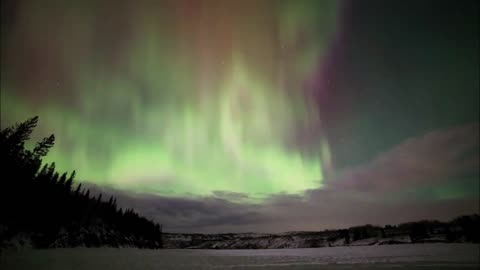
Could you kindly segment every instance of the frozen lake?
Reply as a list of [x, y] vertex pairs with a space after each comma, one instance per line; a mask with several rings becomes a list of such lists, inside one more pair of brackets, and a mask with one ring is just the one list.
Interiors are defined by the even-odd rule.
[[84, 248], [72, 249], [13, 251], [4, 252], [0, 257], [0, 269], [6, 270], [11, 269], [103, 269], [243, 269], [376, 269], [479, 269], [480, 252], [479, 245], [473, 244], [407, 244], [401, 245], [346, 247], [341, 247], [306, 249], [247, 250], [144, 250], [136, 249]]

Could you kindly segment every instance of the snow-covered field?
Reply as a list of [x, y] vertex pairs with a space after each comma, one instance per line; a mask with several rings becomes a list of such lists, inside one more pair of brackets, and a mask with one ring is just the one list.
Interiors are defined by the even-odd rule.
[[153, 269], [393, 269], [478, 269], [480, 262], [480, 246], [476, 244], [407, 244], [403, 245], [361, 246], [306, 249], [235, 250], [150, 250], [128, 249], [90, 248], [43, 250], [5, 251], [0, 255], [0, 269], [6, 270], [11, 269], [63, 269]]

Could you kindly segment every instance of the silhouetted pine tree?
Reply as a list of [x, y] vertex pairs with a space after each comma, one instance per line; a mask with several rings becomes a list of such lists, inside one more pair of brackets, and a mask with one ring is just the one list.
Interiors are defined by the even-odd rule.
[[66, 172], [61, 174], [55, 170], [55, 163], [46, 164], [42, 166], [42, 158], [47, 155], [49, 150], [54, 144], [55, 136], [51, 135], [36, 144], [32, 151], [25, 148], [25, 143], [30, 137], [38, 122], [38, 117], [34, 117], [22, 123], [5, 129], [0, 132], [0, 153], [2, 165], [0, 188], [0, 246], [19, 233], [25, 233], [30, 235], [34, 245], [41, 248], [64, 246], [135, 246], [145, 248], [162, 248], [162, 233], [161, 226], [140, 216], [131, 209], [125, 211], [117, 209], [116, 200], [112, 195], [108, 202], [102, 201], [102, 195], [93, 196], [79, 184], [74, 189], [75, 170], [69, 176]]

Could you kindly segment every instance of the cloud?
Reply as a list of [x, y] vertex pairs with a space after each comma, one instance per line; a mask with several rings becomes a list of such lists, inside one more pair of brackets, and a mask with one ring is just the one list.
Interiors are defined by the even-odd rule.
[[479, 123], [467, 125], [448, 129], [432, 131], [422, 136], [409, 139], [390, 150], [381, 154], [370, 163], [341, 172], [337, 177], [330, 179], [328, 184], [334, 189], [343, 190], [371, 191], [378, 190], [396, 190], [404, 188], [409, 188], [441, 183], [461, 174], [474, 172], [478, 172], [480, 166], [479, 159]]
[[276, 194], [259, 203], [254, 203], [244, 194], [221, 191], [214, 192], [210, 197], [173, 198], [149, 194], [134, 193], [95, 186], [90, 186], [93, 191], [116, 195], [120, 207], [130, 207], [164, 225], [165, 230], [171, 232], [246, 232], [250, 231], [263, 232], [276, 232], [298, 230], [318, 230], [330, 228], [340, 228], [368, 223], [377, 224], [392, 224], [427, 218], [447, 220], [461, 214], [479, 213], [479, 196], [469, 197], [462, 196], [443, 198], [431, 198], [427, 196], [413, 196], [411, 191], [425, 186], [433, 189], [438, 185], [454, 182], [457, 176], [472, 172], [478, 175], [479, 167], [479, 123], [464, 126], [430, 132], [422, 136], [409, 139], [390, 150], [381, 154], [371, 162], [339, 173], [334, 178], [326, 180], [326, 185], [320, 189], [307, 190], [303, 195]]
[[[92, 184], [85, 185], [95, 194], [101, 193], [111, 195], [117, 198], [118, 206], [124, 208], [133, 208], [141, 214], [146, 216], [162, 224], [167, 231], [187, 232], [196, 231], [205, 231], [205, 228], [215, 227], [219, 225], [230, 226], [235, 226], [258, 223], [263, 218], [258, 211], [258, 205], [247, 203], [241, 203], [233, 202], [224, 198], [210, 197], [175, 198], [150, 194], [135, 193], [99, 186]], [[243, 197], [238, 194], [218, 193], [223, 196], [226, 194], [236, 197]]]

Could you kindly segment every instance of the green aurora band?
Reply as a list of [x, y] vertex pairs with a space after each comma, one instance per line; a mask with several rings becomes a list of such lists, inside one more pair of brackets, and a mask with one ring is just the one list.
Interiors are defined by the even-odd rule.
[[[49, 6], [36, 1], [20, 6], [16, 30], [20, 33], [1, 43], [11, 50], [6, 57], [24, 57], [29, 79], [15, 78], [18, 67], [2, 68], [1, 92], [2, 124], [8, 121], [21, 121], [34, 115], [40, 115], [40, 124], [35, 139], [53, 133], [57, 136], [56, 145], [48, 155], [47, 162], [55, 161], [59, 169], [70, 171], [76, 169], [79, 180], [131, 191], [174, 196], [207, 196], [216, 191], [243, 193], [255, 199], [281, 193], [296, 194], [322, 185], [323, 166], [330, 161], [327, 138], [319, 136], [306, 147], [296, 141], [296, 136], [321, 125], [318, 111], [304, 90], [304, 84], [322, 61], [335, 34], [338, 8], [334, 1], [295, 1], [155, 1], [132, 4], [124, 3], [114, 7], [95, 5], [89, 2], [72, 4], [68, 1], [51, 1]], [[41, 57], [40, 64], [27, 64], [31, 56]], [[25, 44], [16, 48], [11, 44]]]

